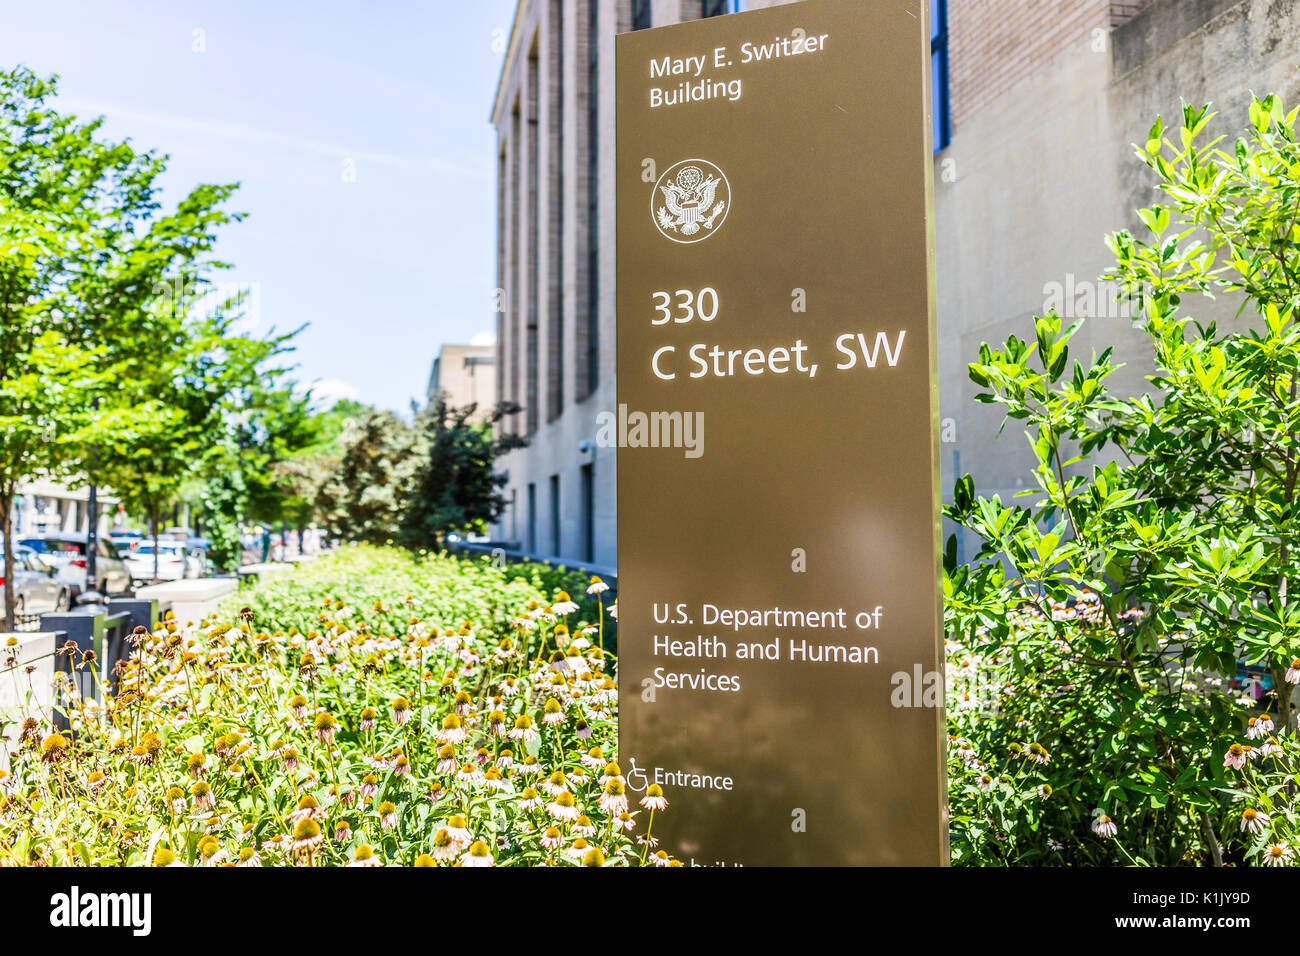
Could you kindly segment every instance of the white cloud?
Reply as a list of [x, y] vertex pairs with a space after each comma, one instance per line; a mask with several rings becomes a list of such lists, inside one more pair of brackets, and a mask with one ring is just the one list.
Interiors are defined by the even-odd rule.
[[470, 344], [476, 346], [492, 346], [496, 344], [497, 338], [495, 331], [481, 331], [475, 335], [470, 339]]
[[310, 385], [312, 395], [318, 407], [328, 408], [340, 400], [354, 400], [358, 398], [359, 393], [355, 386], [345, 380], [334, 378], [317, 380]]

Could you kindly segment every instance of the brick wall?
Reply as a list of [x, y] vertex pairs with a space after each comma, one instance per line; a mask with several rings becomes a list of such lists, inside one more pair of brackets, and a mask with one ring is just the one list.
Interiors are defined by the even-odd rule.
[[1137, 5], [1140, 0], [1117, 4], [1106, 0], [948, 0], [950, 95], [953, 134], [958, 135], [961, 121], [981, 109], [1011, 87], [1041, 69], [1062, 52], [1088, 39], [1095, 29], [1109, 29], [1112, 7]]
[[950, 97], [954, 132], [963, 118], [976, 112], [1011, 87], [1050, 63], [1058, 54], [1090, 38], [1096, 29], [1106, 30], [1130, 20], [1155, 0], [949, 0]]

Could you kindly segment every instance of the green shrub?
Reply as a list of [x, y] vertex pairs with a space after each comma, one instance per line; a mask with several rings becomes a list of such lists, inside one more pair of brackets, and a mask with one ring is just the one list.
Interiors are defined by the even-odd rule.
[[[953, 859], [973, 863], [1294, 863], [1297, 836], [1296, 773], [1300, 760], [1291, 694], [1300, 673], [1300, 606], [1294, 598], [1300, 469], [1300, 158], [1295, 117], [1273, 97], [1252, 102], [1249, 133], [1227, 150], [1200, 141], [1212, 114], [1185, 106], [1176, 144], [1158, 121], [1138, 153], [1157, 174], [1168, 203], [1139, 211], [1147, 237], [1121, 232], [1110, 238], [1118, 262], [1109, 277], [1121, 282], [1151, 343], [1157, 368], [1151, 394], [1121, 400], [1106, 387], [1115, 366], [1110, 351], [1070, 364], [1068, 347], [1079, 323], [1065, 330], [1054, 312], [1035, 320], [1035, 341], [983, 347], [969, 374], [1013, 421], [1023, 422], [1037, 461], [1026, 507], [975, 498], [969, 475], [958, 482], [946, 515], [981, 538], [981, 551], [971, 566], [959, 567], [950, 544], [945, 574], [946, 620], [953, 639]], [[1255, 320], [1223, 330], [1184, 315], [1184, 297], [1213, 291], [1229, 295]], [[1258, 668], [1259, 681], [1238, 679], [1245, 666]], [[1269, 691], [1257, 705], [1253, 684]]]

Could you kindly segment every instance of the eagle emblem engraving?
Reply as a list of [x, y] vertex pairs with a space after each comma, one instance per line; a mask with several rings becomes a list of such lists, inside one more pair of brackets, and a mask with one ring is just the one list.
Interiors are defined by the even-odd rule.
[[713, 234], [726, 217], [730, 204], [730, 188], [725, 176], [715, 164], [699, 159], [689, 159], [673, 164], [658, 180], [652, 200], [652, 209], [656, 226], [665, 237], [680, 243], [698, 242]]

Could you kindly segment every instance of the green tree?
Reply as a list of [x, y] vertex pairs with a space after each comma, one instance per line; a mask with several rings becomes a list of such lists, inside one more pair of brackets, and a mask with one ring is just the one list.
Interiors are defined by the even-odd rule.
[[503, 433], [498, 439], [493, 428], [507, 416], [519, 412], [519, 406], [509, 402], [497, 404], [484, 420], [476, 420], [477, 405], [454, 408], [440, 395], [434, 403], [416, 416], [415, 429], [420, 434], [422, 458], [415, 480], [414, 493], [402, 517], [399, 540], [405, 545], [418, 548], [440, 548], [447, 532], [483, 532], [507, 505], [500, 491], [507, 478], [494, 472], [495, 456], [527, 444], [524, 438]]
[[[1300, 465], [1300, 160], [1295, 117], [1271, 97], [1251, 103], [1249, 133], [1224, 150], [1218, 139], [1202, 144], [1210, 110], [1186, 106], [1174, 140], [1157, 121], [1138, 154], [1154, 170], [1167, 201], [1139, 211], [1146, 233], [1112, 235], [1115, 270], [1149, 338], [1157, 367], [1150, 394], [1120, 399], [1106, 385], [1116, 367], [1109, 351], [1070, 364], [1069, 345], [1079, 323], [1065, 329], [1055, 313], [1035, 320], [1035, 339], [982, 347], [970, 376], [1012, 420], [1024, 423], [1037, 463], [1026, 507], [975, 497], [970, 476], [958, 481], [947, 517], [978, 534], [983, 546], [974, 564], [958, 567], [951, 541], [945, 565], [946, 620], [965, 652], [995, 667], [996, 709], [959, 714], [955, 727], [984, 745], [962, 745], [952, 781], [954, 848], [972, 859], [1108, 861], [1113, 850], [1128, 861], [1163, 864], [1277, 856], [1296, 835], [1295, 775], [1300, 766], [1289, 677], [1299, 678], [1300, 604], [1294, 599]], [[1214, 292], [1236, 300], [1253, 321], [1198, 324], [1187, 311], [1190, 295]], [[1227, 688], [1238, 675], [1238, 660], [1260, 668], [1273, 689], [1262, 706]], [[1054, 804], [1025, 794], [1042, 783], [1055, 787]], [[1247, 809], [1264, 814], [1265, 826], [1244, 827]], [[1031, 758], [1031, 741], [1048, 757]]]
[[264, 362], [284, 348], [287, 335], [257, 339], [231, 332], [239, 316], [220, 313], [205, 317], [193, 317], [186, 303], [162, 303], [162, 309], [173, 314], [170, 332], [138, 347], [148, 358], [138, 378], [129, 380], [123, 396], [130, 400], [119, 426], [111, 431], [97, 450], [98, 477], [110, 486], [131, 512], [146, 516], [154, 544], [154, 578], [158, 567], [158, 538], [165, 508], [180, 497], [185, 485], [206, 471], [231, 468], [224, 438], [244, 411], [241, 400], [250, 391], [263, 392]]
[[330, 528], [346, 540], [383, 544], [393, 540], [414, 490], [420, 461], [418, 436], [414, 429], [392, 412], [368, 408], [346, 422], [340, 440], [342, 449], [337, 470], [319, 491], [320, 506]]
[[207, 253], [211, 229], [227, 217], [213, 208], [224, 198], [221, 187], [199, 187], [171, 215], [161, 216], [155, 183], [164, 165], [160, 156], [134, 151], [128, 144], [107, 142], [97, 136], [102, 120], [82, 122], [47, 105], [55, 93], [54, 82], [21, 68], [0, 74], [0, 532], [4, 534], [5, 624], [13, 627], [13, 555], [10, 519], [17, 482], [37, 474], [73, 475], [84, 470], [117, 429], [140, 425], [142, 413], [128, 406], [131, 358], [153, 331], [145, 316], [155, 279]]

